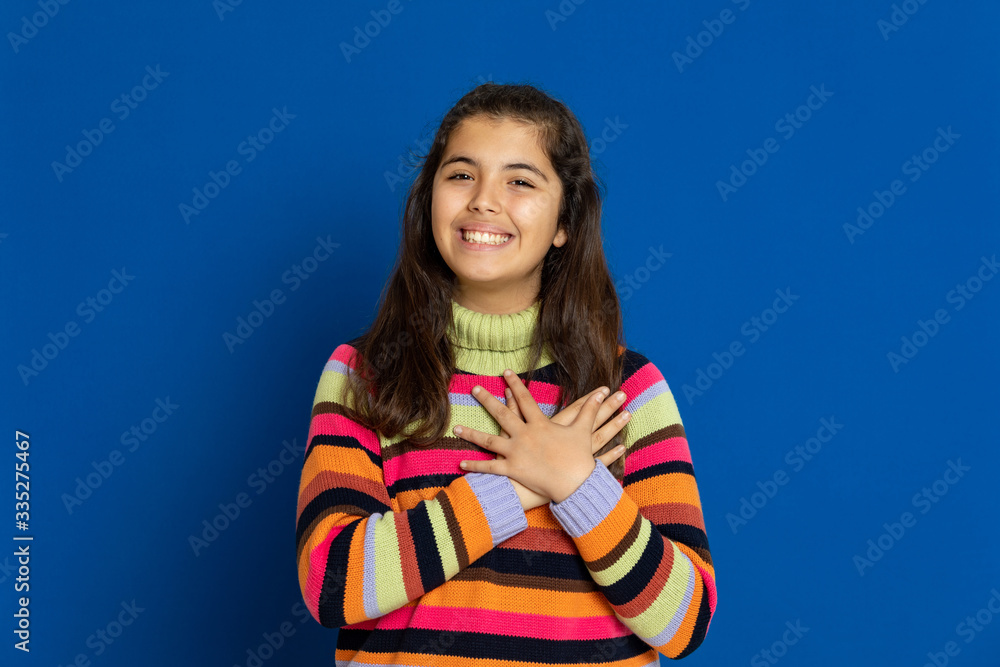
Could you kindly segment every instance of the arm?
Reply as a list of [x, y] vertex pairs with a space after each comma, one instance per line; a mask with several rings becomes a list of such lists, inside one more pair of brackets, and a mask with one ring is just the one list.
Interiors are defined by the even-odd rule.
[[472, 472], [455, 479], [430, 499], [423, 500], [410, 510], [394, 512], [384, 481], [380, 445], [377, 434], [351, 417], [354, 412], [340, 401], [355, 349], [346, 344], [338, 346], [324, 368], [316, 391], [298, 493], [296, 524], [296, 555], [300, 588], [307, 607], [318, 622], [330, 629], [355, 624], [387, 614], [439, 586], [501, 542], [527, 528], [527, 520], [513, 486], [505, 476]]
[[704, 639], [716, 607], [715, 573], [711, 558], [687, 440], [674, 398], [660, 371], [643, 356], [630, 351], [622, 389], [627, 397], [623, 408], [632, 414], [622, 437], [627, 447], [623, 480], [620, 484], [601, 462], [575, 492], [560, 502], [549, 504], [554, 515], [574, 541], [590, 573], [622, 623], [661, 654], [673, 659], [683, 658], [696, 649]]

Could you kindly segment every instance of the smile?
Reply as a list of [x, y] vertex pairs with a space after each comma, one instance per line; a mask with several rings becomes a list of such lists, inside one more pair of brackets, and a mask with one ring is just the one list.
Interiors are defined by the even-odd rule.
[[494, 234], [475, 231], [460, 231], [461, 237], [464, 245], [476, 248], [491, 247], [501, 247], [507, 245], [513, 237], [509, 235]]

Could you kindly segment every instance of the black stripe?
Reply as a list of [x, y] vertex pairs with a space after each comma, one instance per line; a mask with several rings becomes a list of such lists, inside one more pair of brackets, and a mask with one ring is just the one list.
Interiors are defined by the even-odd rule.
[[622, 605], [631, 601], [644, 590], [655, 574], [661, 560], [664, 556], [664, 542], [657, 534], [651, 534], [647, 539], [647, 544], [635, 566], [617, 582], [601, 589], [605, 596], [612, 605]]
[[355, 438], [351, 436], [343, 435], [317, 434], [308, 444], [303, 461], [303, 465], [307, 462], [309, 458], [316, 449], [318, 445], [331, 445], [351, 449], [358, 449], [367, 455], [372, 463], [380, 469], [382, 466], [381, 458], [377, 456], [365, 447]]
[[666, 461], [649, 466], [638, 471], [631, 472], [623, 477], [623, 485], [627, 485], [660, 475], [672, 473], [687, 473], [693, 476], [694, 473], [692, 464], [685, 461], [678, 461]]
[[344, 603], [344, 597], [347, 565], [352, 537], [361, 522], [359, 521], [345, 527], [341, 533], [331, 542], [319, 602], [319, 616], [322, 626], [333, 628], [346, 625]]
[[579, 554], [570, 554], [505, 548], [492, 550], [486, 555], [490, 558], [480, 558], [475, 564], [501, 574], [528, 575], [578, 581], [588, 581], [592, 579], [583, 559]]
[[296, 530], [296, 543], [298, 543], [309, 526], [325, 509], [339, 505], [348, 505], [356, 507], [370, 515], [376, 513], [384, 514], [390, 512], [391, 508], [377, 499], [363, 492], [343, 487], [337, 487], [322, 492], [306, 505], [298, 519]]
[[445, 580], [443, 565], [434, 536], [433, 528], [426, 507], [426, 502], [422, 502], [413, 508], [407, 511], [411, 536], [414, 544], [417, 562], [424, 592], [430, 591], [442, 584]]
[[446, 487], [455, 479], [463, 475], [440, 473], [405, 478], [397, 481], [387, 487], [390, 497], [395, 498], [399, 493], [409, 491], [421, 490], [434, 487]]
[[683, 544], [692, 548], [700, 548], [708, 551], [709, 547], [706, 533], [697, 527], [681, 523], [664, 524], [656, 525], [657, 530], [666, 537], [672, 540]]
[[706, 635], [708, 622], [710, 618], [711, 614], [708, 598], [708, 591], [704, 589], [697, 617], [694, 626], [692, 637], [689, 643], [675, 659], [680, 659], [685, 657], [691, 653], [700, 646]]

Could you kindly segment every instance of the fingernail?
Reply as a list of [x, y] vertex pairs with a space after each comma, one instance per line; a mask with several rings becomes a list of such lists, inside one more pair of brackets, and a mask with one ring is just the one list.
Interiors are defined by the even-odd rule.
[[479, 386], [474, 386], [471, 391], [472, 391], [473, 394], [478, 394], [478, 393], [480, 390]]
[[625, 447], [623, 446], [619, 446], [615, 448], [616, 453], [620, 453], [624, 451], [625, 449]]
[[461, 434], [463, 429], [462, 428], [461, 426], [455, 426], [453, 430], [455, 434]]
[[626, 411], [621, 413], [622, 415], [623, 420], [626, 421], [630, 418], [630, 413], [629, 413]]
[[505, 375], [503, 376], [509, 377], [513, 374], [512, 373], [509, 369], [506, 369], [503, 374]]
[[616, 398], [619, 400], [624, 400], [626, 396], [625, 396], [624, 392], [619, 391], [616, 395]]
[[463, 462], [460, 462], [459, 467], [460, 465], [460, 468], [464, 469], [466, 468], [466, 464], [463, 460]]

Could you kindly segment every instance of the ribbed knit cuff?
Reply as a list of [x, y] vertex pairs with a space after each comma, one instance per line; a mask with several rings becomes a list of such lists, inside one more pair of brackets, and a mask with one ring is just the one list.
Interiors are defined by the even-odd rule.
[[600, 459], [595, 459], [595, 468], [585, 481], [570, 495], [560, 502], [550, 502], [549, 506], [552, 513], [571, 537], [579, 537], [590, 531], [605, 519], [618, 502], [624, 489]]
[[505, 475], [471, 472], [464, 476], [476, 496], [486, 516], [489, 525], [494, 546], [525, 530], [528, 526], [526, 515], [511, 481]]

